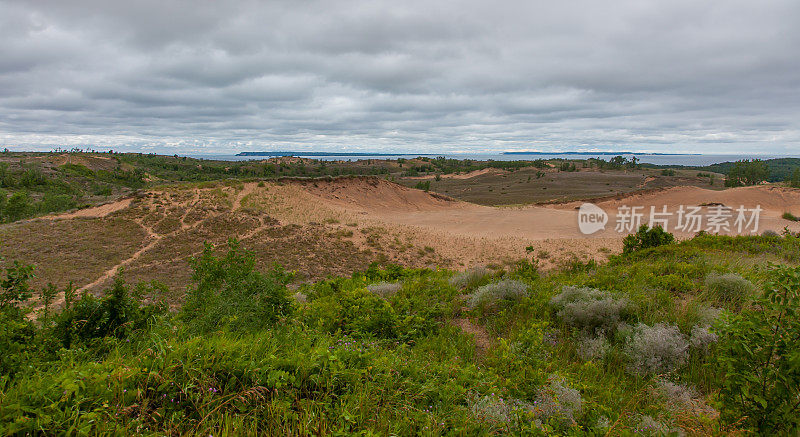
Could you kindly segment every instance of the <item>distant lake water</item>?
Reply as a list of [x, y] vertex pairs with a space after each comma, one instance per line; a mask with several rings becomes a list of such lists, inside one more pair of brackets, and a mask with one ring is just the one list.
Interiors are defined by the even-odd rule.
[[[408, 159], [420, 156], [434, 158], [440, 156], [455, 159], [489, 160], [502, 161], [547, 159], [561, 158], [566, 159], [579, 159], [600, 158], [606, 160], [610, 159], [615, 155], [604, 155], [588, 153], [584, 154], [498, 154], [437, 153], [433, 154], [378, 155], [346, 156], [333, 154], [327, 155], [317, 155], [311, 156], [299, 154], [294, 156], [322, 160], [332, 160], [351, 161], [374, 159], [393, 159], [404, 158]], [[674, 155], [648, 154], [622, 154], [627, 158], [635, 156], [642, 163], [661, 165], [705, 166], [717, 163], [747, 159], [767, 159], [793, 157], [800, 157], [800, 155], [791, 156], [783, 155], [685, 155], [678, 154]], [[242, 156], [219, 154], [189, 154], [188, 157], [212, 160], [235, 161], [260, 160], [271, 158], [267, 156]]]

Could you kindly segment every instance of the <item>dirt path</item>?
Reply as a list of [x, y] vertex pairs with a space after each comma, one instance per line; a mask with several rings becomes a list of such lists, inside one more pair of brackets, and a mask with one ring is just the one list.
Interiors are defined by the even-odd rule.
[[105, 272], [96, 280], [79, 288], [76, 292], [80, 293], [100, 285], [106, 281], [111, 279], [116, 276], [120, 269], [131, 264], [135, 261], [142, 255], [154, 247], [163, 237], [163, 236], [155, 234], [156, 235], [152, 240], [152, 241], [145, 246], [141, 248], [129, 257]]
[[242, 190], [238, 192], [236, 196], [232, 205], [232, 210], [236, 211], [237, 210], [241, 209], [242, 202], [244, 198], [251, 194], [255, 191], [257, 187], [257, 183], [245, 183]]
[[476, 351], [480, 357], [481, 356], [485, 355], [488, 350], [492, 348], [494, 342], [492, 338], [484, 328], [478, 325], [474, 324], [467, 318], [457, 318], [452, 320], [452, 324], [458, 327], [468, 334], [472, 335], [476, 346]]
[[45, 219], [49, 220], [60, 219], [89, 218], [103, 218], [115, 212], [128, 208], [132, 202], [132, 198], [126, 198], [114, 202], [108, 203], [94, 207], [87, 208], [68, 213], [58, 214], [39, 217], [39, 219]]

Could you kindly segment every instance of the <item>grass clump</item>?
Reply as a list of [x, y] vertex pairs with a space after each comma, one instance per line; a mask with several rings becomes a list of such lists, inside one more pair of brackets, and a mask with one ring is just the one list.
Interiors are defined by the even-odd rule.
[[633, 334], [626, 345], [625, 351], [629, 361], [629, 368], [634, 374], [645, 375], [668, 374], [677, 370], [684, 365], [688, 357], [689, 344], [686, 338], [676, 326], [662, 323], [651, 326], [640, 324], [634, 328]]
[[782, 218], [786, 220], [793, 221], [800, 221], [800, 218], [787, 211], [782, 214]]
[[474, 309], [483, 306], [490, 307], [502, 301], [518, 300], [528, 294], [528, 285], [522, 281], [510, 279], [506, 279], [491, 283], [480, 287], [468, 297], [468, 307]]
[[489, 270], [484, 267], [477, 267], [458, 273], [457, 273], [450, 278], [449, 283], [452, 286], [459, 289], [471, 289], [483, 284], [491, 273]]
[[401, 288], [402, 284], [398, 283], [380, 282], [379, 283], [368, 285], [367, 289], [374, 294], [383, 298], [389, 297], [395, 294]]
[[723, 274], [711, 273], [705, 279], [706, 292], [714, 299], [721, 302], [740, 305], [754, 294], [756, 290], [755, 285], [740, 275], [735, 273], [727, 273]]
[[551, 375], [546, 386], [542, 387], [537, 391], [536, 398], [534, 405], [534, 413], [537, 419], [543, 422], [559, 423], [563, 426], [568, 426], [576, 423], [575, 419], [582, 409], [582, 398], [579, 391], [568, 386], [563, 378], [555, 375]]

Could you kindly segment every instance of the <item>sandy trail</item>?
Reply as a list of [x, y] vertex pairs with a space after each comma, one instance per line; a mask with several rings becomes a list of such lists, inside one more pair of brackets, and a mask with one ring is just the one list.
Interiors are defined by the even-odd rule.
[[255, 192], [257, 187], [257, 183], [245, 183], [242, 190], [237, 193], [232, 206], [232, 210], [237, 210], [241, 209], [243, 199], [249, 195]]
[[94, 207], [87, 208], [68, 213], [51, 215], [47, 216], [39, 217], [41, 219], [46, 219], [50, 220], [59, 219], [90, 218], [104, 218], [112, 213], [126, 209], [131, 205], [132, 198], [127, 198], [114, 202], [108, 203]]
[[[459, 173], [442, 174], [437, 176], [443, 179], [451, 179], [464, 180], [473, 178], [478, 176], [492, 174], [506, 174], [508, 171], [496, 168], [483, 168], [485, 169], [475, 170], [470, 172], [458, 174]], [[426, 180], [435, 179], [437, 175], [430, 174], [422, 176], [406, 177], [406, 179], [413, 180]]]

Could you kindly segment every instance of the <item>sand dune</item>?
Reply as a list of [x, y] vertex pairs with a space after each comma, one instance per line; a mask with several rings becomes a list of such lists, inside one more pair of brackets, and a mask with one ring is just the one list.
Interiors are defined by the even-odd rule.
[[[663, 206], [673, 213], [681, 206], [705, 206], [702, 212], [707, 213], [710, 205], [722, 205], [734, 210], [739, 207], [753, 208], [759, 205], [763, 210], [757, 232], [769, 229], [779, 231], [785, 226], [800, 232], [800, 225], [783, 219], [779, 216], [786, 210], [800, 215], [800, 190], [771, 186], [746, 187], [717, 191], [693, 187], [680, 187], [631, 195], [623, 198], [603, 201], [597, 204], [609, 214], [609, 221], [605, 230], [589, 236], [583, 235], [578, 228], [577, 208], [583, 202], [575, 202], [558, 205], [499, 208], [475, 205], [404, 187], [387, 181], [368, 178], [350, 178], [304, 185], [308, 191], [329, 204], [358, 211], [383, 222], [413, 226], [461, 236], [496, 238], [513, 238], [521, 241], [555, 239], [583, 239], [588, 248], [596, 245], [590, 240], [620, 238], [625, 235], [614, 230], [619, 206], [641, 206], [648, 215], [650, 205], [660, 211]], [[677, 233], [681, 237], [692, 236], [694, 232]]]
[[774, 186], [752, 186], [735, 188], [719, 191], [695, 187], [676, 187], [654, 192], [650, 192], [643, 194], [634, 194], [623, 199], [600, 202], [598, 205], [604, 208], [616, 208], [623, 205], [634, 206], [678, 206], [682, 205], [693, 206], [719, 204], [735, 209], [741, 206], [751, 208], [760, 205], [762, 209], [779, 215], [787, 211], [800, 215], [800, 190]]

